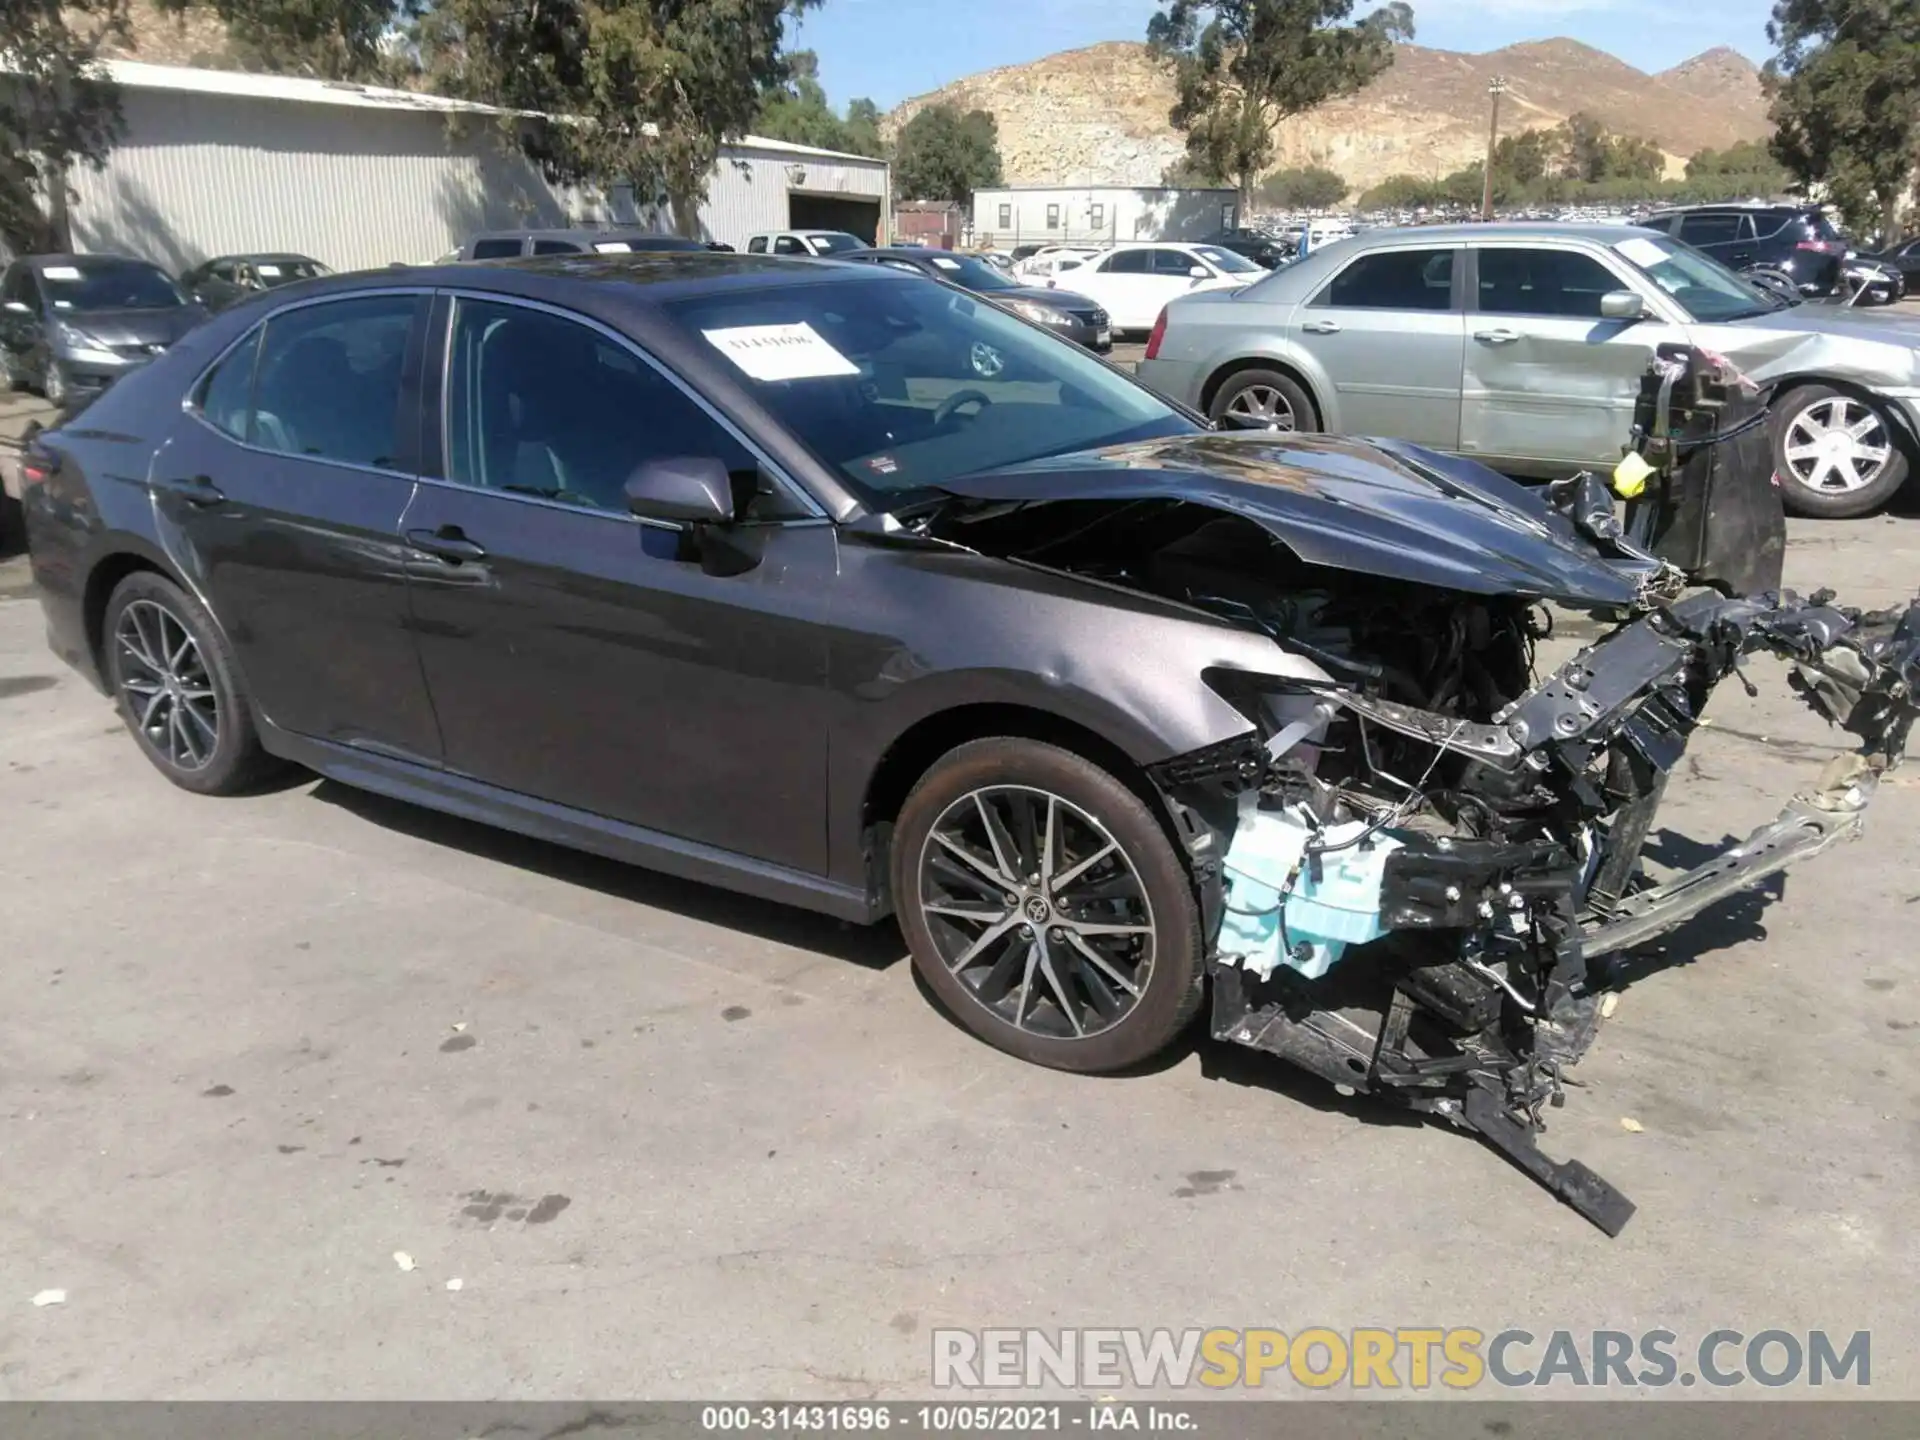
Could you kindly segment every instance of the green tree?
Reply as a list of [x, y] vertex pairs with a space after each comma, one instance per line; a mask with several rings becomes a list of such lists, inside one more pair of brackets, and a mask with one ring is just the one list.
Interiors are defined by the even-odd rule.
[[1392, 65], [1394, 41], [1413, 37], [1412, 10], [1397, 0], [1349, 24], [1355, 0], [1172, 0], [1149, 22], [1148, 44], [1171, 68], [1177, 96], [1169, 119], [1185, 136], [1189, 156], [1203, 172], [1232, 178], [1240, 190], [1243, 208], [1251, 203], [1255, 181], [1272, 156], [1275, 125], [1332, 99], [1355, 92]]
[[1261, 201], [1276, 208], [1293, 209], [1326, 209], [1344, 199], [1350, 188], [1347, 181], [1327, 168], [1314, 166], [1278, 170], [1259, 182], [1255, 192]]
[[1770, 148], [1775, 158], [1803, 185], [1824, 185], [1851, 225], [1863, 232], [1878, 230], [1890, 241], [1899, 224], [1901, 203], [1910, 186], [1920, 138], [1920, 7], [1907, 0], [1777, 0], [1767, 32], [1779, 52], [1767, 65], [1764, 77], [1776, 130]]
[[885, 156], [886, 148], [880, 132], [880, 112], [875, 102], [868, 98], [856, 98], [849, 103], [845, 123], [846, 140], [845, 149], [852, 153], [877, 157]]
[[108, 41], [130, 41], [128, 0], [7, 0], [0, 4], [0, 52], [10, 73], [0, 76], [0, 235], [15, 253], [70, 248], [66, 176], [76, 164], [101, 165], [123, 128], [117, 92], [98, 62], [101, 49]]
[[877, 108], [870, 99], [852, 102], [846, 120], [835, 114], [818, 79], [817, 57], [813, 51], [798, 51], [788, 56], [791, 77], [783, 84], [775, 84], [763, 92], [761, 109], [751, 126], [753, 133], [776, 139], [851, 153], [878, 156], [884, 152], [879, 133]]
[[1364, 209], [1409, 209], [1428, 208], [1442, 201], [1444, 197], [1442, 183], [1426, 177], [1410, 174], [1390, 175], [1363, 193], [1357, 203]]
[[638, 196], [668, 196], [681, 230], [689, 230], [722, 145], [749, 131], [769, 91], [790, 81], [792, 71], [783, 46], [783, 20], [809, 0], [476, 0], [435, 0], [415, 32], [421, 59], [433, 84], [444, 93], [557, 118], [539, 126], [508, 116], [502, 122], [555, 182], [604, 186], [631, 185]]
[[1534, 129], [1500, 137], [1495, 149], [1495, 171], [1509, 176], [1520, 186], [1532, 186], [1546, 176], [1555, 158], [1555, 144], [1553, 131]]
[[998, 148], [997, 123], [991, 113], [978, 109], [963, 113], [956, 105], [944, 102], [922, 108], [901, 128], [894, 146], [893, 165], [895, 192], [902, 199], [968, 203], [975, 189], [995, 187], [1002, 182], [1002, 163]]

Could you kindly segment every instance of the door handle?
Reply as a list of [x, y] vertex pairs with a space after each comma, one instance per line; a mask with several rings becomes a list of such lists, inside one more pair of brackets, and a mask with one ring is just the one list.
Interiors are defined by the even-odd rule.
[[1512, 343], [1523, 338], [1518, 332], [1504, 328], [1497, 328], [1491, 330], [1476, 332], [1474, 337], [1477, 341], [1494, 345], [1502, 345]]
[[406, 542], [414, 549], [453, 564], [478, 561], [487, 557], [483, 547], [467, 538], [458, 526], [443, 526], [436, 530], [410, 529], [405, 532]]
[[227, 497], [214, 483], [209, 476], [203, 474], [190, 477], [172, 479], [160, 482], [159, 488], [180, 497], [193, 506], [201, 508], [211, 507], [225, 502]]
[[1316, 320], [1303, 323], [1301, 329], [1303, 333], [1314, 334], [1334, 334], [1340, 332], [1341, 326], [1336, 322], [1328, 320]]

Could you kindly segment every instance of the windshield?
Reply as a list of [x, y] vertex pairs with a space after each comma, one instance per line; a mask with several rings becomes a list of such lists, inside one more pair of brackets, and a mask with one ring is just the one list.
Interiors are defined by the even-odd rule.
[[52, 309], [65, 312], [116, 309], [154, 309], [178, 307], [185, 302], [171, 279], [153, 265], [122, 261], [88, 263], [84, 261], [43, 266], [38, 275]]
[[1020, 284], [992, 265], [975, 256], [935, 254], [927, 257], [928, 263], [932, 265], [940, 278], [969, 290], [985, 293], [1020, 288]]
[[1231, 251], [1209, 246], [1196, 246], [1193, 251], [1217, 269], [1226, 273], [1265, 273], [1262, 267]]
[[254, 270], [264, 285], [270, 288], [295, 281], [316, 278], [330, 273], [327, 267], [315, 261], [302, 259], [298, 260], [279, 259], [271, 261], [259, 261], [254, 264]]
[[1047, 335], [986, 303], [923, 280], [873, 278], [695, 297], [662, 307], [693, 341], [709, 343], [731, 364], [742, 386], [820, 459], [877, 508], [891, 508], [906, 493], [941, 487], [955, 477], [1072, 451], [1200, 430], [1181, 413], [1068, 342]]
[[1614, 243], [1613, 249], [1674, 298], [1694, 320], [1708, 324], [1746, 318], [1780, 309], [1785, 304], [1689, 246], [1652, 232]]
[[864, 248], [867, 243], [852, 235], [844, 232], [808, 232], [806, 238], [818, 254], [832, 254]]

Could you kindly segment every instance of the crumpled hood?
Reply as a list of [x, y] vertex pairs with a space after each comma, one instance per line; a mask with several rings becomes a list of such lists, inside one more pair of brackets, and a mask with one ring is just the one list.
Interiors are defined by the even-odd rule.
[[1638, 600], [1651, 567], [1606, 556], [1542, 497], [1475, 463], [1400, 442], [1250, 431], [1209, 433], [1146, 441], [1060, 456], [950, 480], [941, 487], [958, 496], [986, 501], [1177, 499], [1240, 515], [1262, 526], [1308, 563], [1472, 593], [1517, 595], [1589, 605], [1626, 606]]

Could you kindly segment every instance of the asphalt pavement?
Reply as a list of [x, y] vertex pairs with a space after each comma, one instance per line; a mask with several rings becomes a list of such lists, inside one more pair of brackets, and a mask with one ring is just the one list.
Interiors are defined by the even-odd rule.
[[[929, 1393], [930, 1330], [954, 1326], [1474, 1326], [1479, 1328], [1872, 1331], [1872, 1396], [1920, 1398], [1913, 1197], [1920, 1186], [1920, 964], [1911, 945], [1920, 776], [1884, 786], [1864, 837], [1695, 922], [1621, 999], [1544, 1141], [1614, 1181], [1641, 1209], [1622, 1237], [1609, 1241], [1473, 1140], [1337, 1094], [1270, 1058], [1194, 1040], [1142, 1075], [1090, 1080], [1030, 1068], [974, 1042], [922, 996], [892, 928], [861, 929], [530, 842], [307, 777], [248, 799], [201, 800], [170, 787], [139, 756], [108, 703], [47, 652], [21, 557], [0, 560], [0, 1192], [0, 1398], [907, 1397]], [[1653, 851], [1677, 865], [1765, 820], [1840, 747], [1787, 693], [1779, 665], [1757, 661], [1757, 701], [1729, 681], [1679, 772]], [[1920, 573], [1920, 524], [1904, 515], [1794, 528], [1788, 579], [1870, 605], [1903, 599]]]

